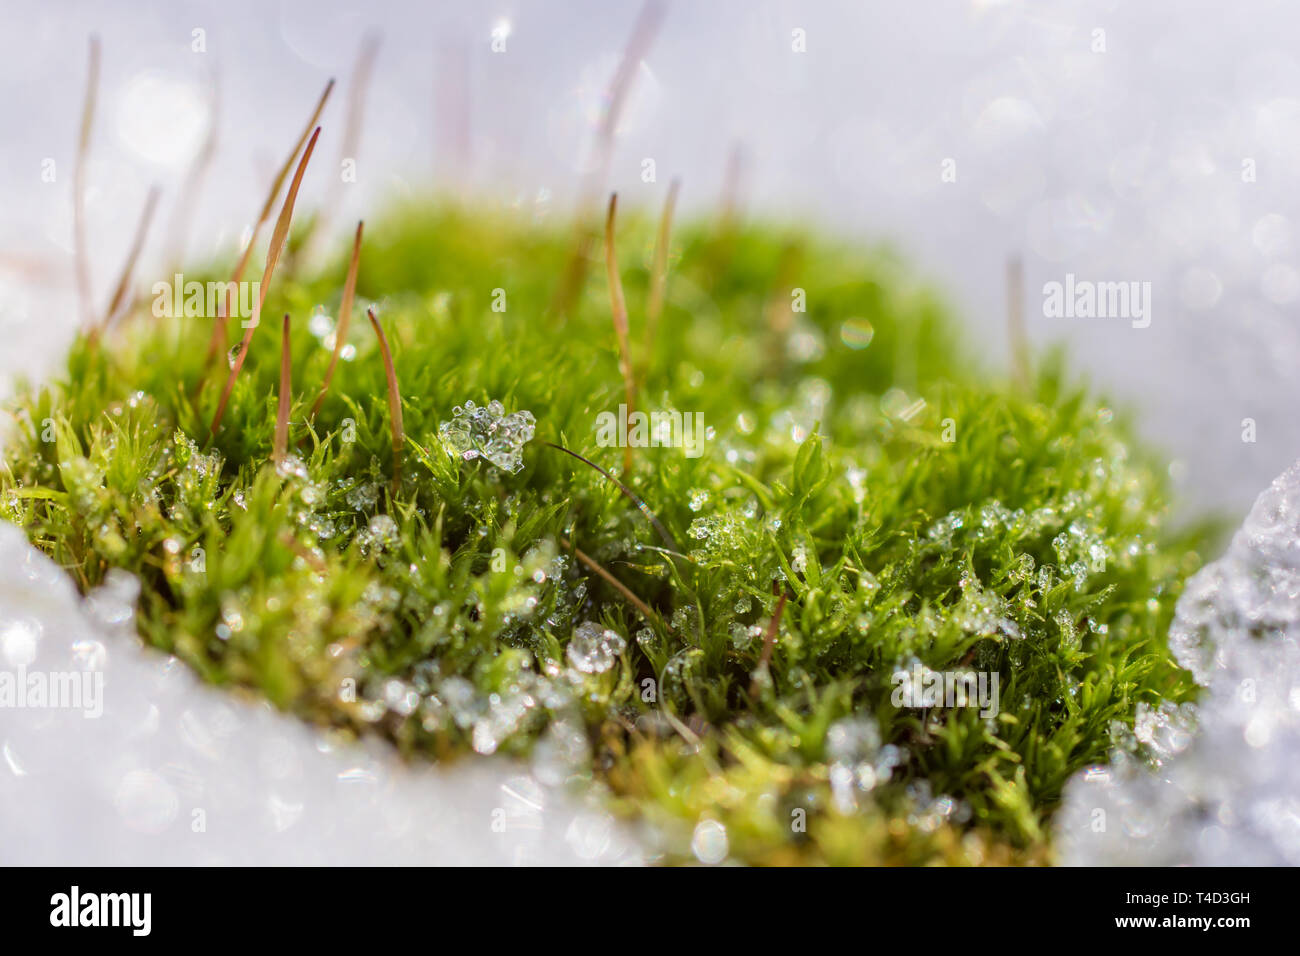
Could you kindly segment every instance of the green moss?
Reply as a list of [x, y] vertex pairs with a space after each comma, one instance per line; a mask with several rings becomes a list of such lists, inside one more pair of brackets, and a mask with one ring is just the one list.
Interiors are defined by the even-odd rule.
[[[258, 330], [216, 440], [204, 447], [224, 368], [193, 402], [211, 323], [138, 315], [100, 347], [76, 341], [62, 381], [19, 394], [0, 507], [87, 589], [117, 566], [141, 577], [140, 632], [149, 644], [177, 655], [213, 683], [251, 688], [315, 723], [388, 736], [404, 753], [445, 760], [473, 750], [534, 755], [543, 771], [603, 788], [612, 807], [655, 826], [668, 861], [691, 858], [690, 837], [702, 819], [722, 823], [732, 857], [753, 862], [1033, 862], [1050, 860], [1049, 820], [1068, 775], [1107, 756], [1115, 723], [1130, 727], [1137, 703], [1188, 699], [1193, 687], [1169, 656], [1163, 638], [1182, 579], [1196, 567], [1202, 536], [1167, 531], [1165, 472], [1133, 443], [1130, 429], [1048, 359], [1023, 389], [999, 381], [958, 337], [945, 308], [889, 255], [759, 225], [719, 235], [705, 223], [682, 230], [674, 241], [668, 304], [651, 350], [641, 343], [654, 224], [632, 218], [618, 232], [637, 365], [647, 368], [640, 406], [701, 414], [710, 435], [697, 459], [676, 448], [637, 448], [624, 480], [665, 526], [670, 546], [609, 479], [543, 442], [559, 443], [620, 474], [623, 451], [596, 445], [597, 416], [624, 399], [602, 268], [593, 262], [585, 290], [567, 319], [549, 311], [573, 244], [569, 231], [444, 205], [420, 205], [368, 230], [357, 289], [362, 302], [375, 301], [393, 348], [408, 438], [400, 492], [391, 498], [392, 455], [384, 371], [372, 329], [354, 320], [353, 345], [312, 428], [305, 423], [330, 354], [307, 320], [338, 307], [344, 263], [316, 278], [277, 277], [264, 315], [292, 314], [292, 437], [304, 469], [271, 466], [281, 345], [277, 321]], [[494, 400], [537, 417], [517, 474], [452, 454], [438, 435], [457, 405]], [[892, 675], [915, 659], [940, 672], [967, 668], [999, 675], [1000, 711], [983, 718], [975, 707], [896, 708]], [[613, 630], [626, 645], [608, 671], [581, 673], [565, 653], [582, 622]], [[569, 550], [578, 547], [654, 611], [649, 618]], [[779, 591], [787, 595], [768, 665], [760, 663]], [[792, 286], [805, 290], [807, 312], [790, 312]]]

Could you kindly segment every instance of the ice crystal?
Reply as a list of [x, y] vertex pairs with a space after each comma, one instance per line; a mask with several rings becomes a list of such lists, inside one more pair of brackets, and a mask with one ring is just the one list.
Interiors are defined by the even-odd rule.
[[368, 554], [382, 551], [393, 546], [398, 540], [400, 536], [397, 524], [391, 517], [385, 514], [377, 514], [371, 518], [366, 528], [358, 534], [357, 539], [363, 553]]
[[492, 399], [485, 407], [478, 406], [471, 400], [453, 410], [454, 419], [442, 423], [439, 428], [440, 438], [450, 453], [466, 461], [482, 457], [503, 470], [513, 474], [523, 469], [522, 448], [534, 437], [536, 420], [531, 412], [526, 410], [506, 414], [501, 402]]
[[871, 791], [880, 783], [888, 780], [901, 758], [900, 750], [894, 745], [881, 746], [880, 734], [875, 722], [867, 717], [849, 717], [835, 722], [827, 729], [826, 746], [832, 797], [837, 808], [842, 813], [852, 813], [857, 807], [859, 794]]
[[618, 657], [626, 648], [626, 641], [617, 633], [592, 622], [584, 622], [576, 628], [567, 649], [567, 658], [573, 666], [584, 673], [602, 673], [611, 669], [617, 661]]

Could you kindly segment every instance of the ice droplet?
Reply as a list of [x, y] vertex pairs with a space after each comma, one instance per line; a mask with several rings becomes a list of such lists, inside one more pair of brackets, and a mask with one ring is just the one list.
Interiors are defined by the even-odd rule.
[[857, 807], [859, 794], [867, 792], [890, 777], [901, 756], [898, 748], [892, 745], [881, 746], [881, 738], [876, 723], [869, 717], [847, 717], [837, 721], [828, 728], [825, 743], [832, 797], [836, 807], [841, 813], [852, 813]]
[[290, 454], [276, 463], [276, 472], [282, 478], [293, 477], [303, 479], [308, 478], [308, 471], [305, 463], [299, 456]]
[[722, 862], [726, 857], [729, 850], [729, 842], [725, 825], [715, 820], [707, 819], [699, 822], [694, 829], [691, 844], [692, 852], [701, 863], [712, 865]]
[[334, 321], [332, 317], [323, 312], [317, 311], [309, 320], [308, 327], [311, 334], [318, 339], [328, 335], [334, 330]]
[[358, 535], [358, 541], [363, 553], [383, 551], [395, 543], [400, 535], [397, 523], [388, 515], [380, 513], [373, 516], [368, 523], [367, 528]]
[[611, 669], [626, 646], [624, 638], [615, 632], [588, 621], [579, 625], [575, 630], [566, 651], [568, 659], [573, 666], [584, 673], [602, 673]]

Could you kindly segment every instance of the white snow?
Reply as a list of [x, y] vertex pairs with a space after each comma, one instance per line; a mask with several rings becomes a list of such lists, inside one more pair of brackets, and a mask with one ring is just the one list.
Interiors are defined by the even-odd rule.
[[1300, 462], [1296, 463], [1260, 495], [1225, 556], [1193, 576], [1179, 601], [1169, 640], [1177, 658], [1205, 688], [1194, 718], [1199, 725], [1193, 737], [1187, 711], [1141, 709], [1136, 728], [1136, 748], [1120, 748], [1111, 767], [1085, 770], [1067, 785], [1063, 807], [1057, 819], [1059, 849], [1066, 864], [1300, 865]]
[[190, 667], [143, 646], [134, 634], [133, 580], [120, 574], [84, 602], [65, 573], [28, 544], [20, 529], [0, 522], [0, 681], [20, 675], [54, 688], [60, 675], [103, 674], [103, 713], [96, 718], [84, 697], [77, 707], [32, 706], [32, 697], [0, 703], [0, 864], [101, 865], [320, 864], [565, 864], [642, 862], [642, 853], [626, 831], [599, 807], [542, 785], [523, 766], [503, 759], [476, 758], [448, 768], [404, 766], [390, 746], [380, 741], [359, 744], [339, 741], [265, 705], [201, 683]]

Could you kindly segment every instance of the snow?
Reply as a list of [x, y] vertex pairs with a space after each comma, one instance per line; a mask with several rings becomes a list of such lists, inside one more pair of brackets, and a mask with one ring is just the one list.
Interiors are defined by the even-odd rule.
[[[80, 698], [77, 706], [54, 707], [54, 695], [0, 704], [0, 865], [99, 865], [586, 864], [639, 863], [643, 855], [627, 831], [596, 805], [539, 783], [524, 766], [502, 759], [475, 758], [447, 768], [406, 766], [384, 742], [344, 742], [268, 706], [201, 683], [193, 671], [175, 659], [141, 646], [134, 633], [134, 581], [119, 573], [83, 602], [67, 574], [30, 546], [18, 527], [0, 524], [0, 676], [23, 674], [57, 688], [60, 675], [102, 675], [103, 701]], [[77, 686], [94, 687], [99, 677]]]
[[1056, 827], [1063, 862], [1078, 865], [1300, 865], [1300, 465], [1298, 461], [1259, 496], [1225, 556], [1193, 576], [1179, 602], [1170, 635], [1171, 649], [1205, 690], [1195, 710], [1196, 730], [1186, 709], [1141, 710], [1133, 745], [1119, 750], [1111, 767], [1087, 769], [1068, 784]]

